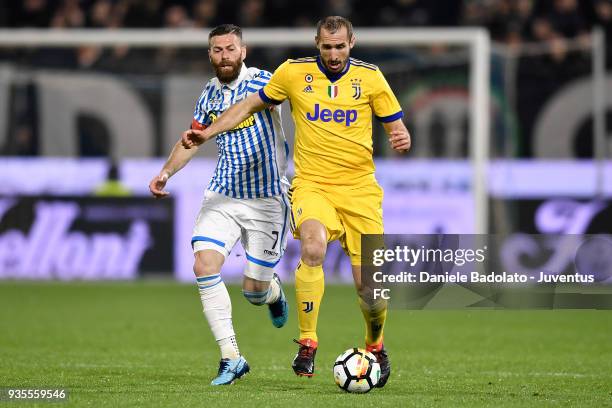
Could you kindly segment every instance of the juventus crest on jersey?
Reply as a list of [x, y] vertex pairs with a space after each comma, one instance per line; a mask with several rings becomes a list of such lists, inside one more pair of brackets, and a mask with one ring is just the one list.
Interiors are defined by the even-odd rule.
[[[272, 109], [266, 109], [256, 113], [231, 130], [220, 134], [215, 138], [218, 149], [218, 164], [207, 189], [235, 198], [255, 198], [276, 196], [283, 193], [288, 183], [285, 175], [289, 150], [283, 131], [281, 121], [281, 110], [279, 106]], [[251, 94], [256, 93], [271, 79], [271, 73], [255, 68], [248, 68], [243, 64], [238, 78], [229, 84], [223, 84], [215, 76], [207, 83], [195, 106], [194, 120], [204, 126], [210, 125], [228, 108]]]

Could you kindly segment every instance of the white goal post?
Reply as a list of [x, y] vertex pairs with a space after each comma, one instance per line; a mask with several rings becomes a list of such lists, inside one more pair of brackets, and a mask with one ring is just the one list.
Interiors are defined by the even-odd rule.
[[[473, 167], [473, 191], [475, 207], [475, 233], [488, 233], [488, 215], [487, 166], [489, 153], [490, 135], [489, 113], [490, 39], [488, 32], [481, 28], [427, 28], [421, 29], [399, 28], [359, 28], [354, 31], [357, 38], [357, 46], [364, 45], [374, 47], [409, 46], [422, 46], [430, 44], [442, 44], [464, 46], [469, 49], [469, 85], [470, 157]], [[37, 47], [61, 47], [91, 45], [105, 46], [128, 45], [132, 47], [158, 47], [162, 46], [183, 47], [201, 47], [206, 45], [208, 29], [197, 30], [191, 29], [154, 29], [128, 29], [107, 30], [95, 29], [46, 30], [32, 29], [0, 29], [0, 47], [32, 48]], [[248, 46], [314, 46], [314, 29], [278, 28], [280, 29], [245, 29], [244, 33]]]

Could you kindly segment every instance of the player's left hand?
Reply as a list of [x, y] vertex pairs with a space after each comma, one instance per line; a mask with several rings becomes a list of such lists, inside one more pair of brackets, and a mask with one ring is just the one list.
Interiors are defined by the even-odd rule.
[[400, 153], [405, 153], [410, 149], [411, 145], [411, 140], [410, 135], [407, 130], [394, 130], [389, 133], [389, 141], [392, 148], [396, 151]]

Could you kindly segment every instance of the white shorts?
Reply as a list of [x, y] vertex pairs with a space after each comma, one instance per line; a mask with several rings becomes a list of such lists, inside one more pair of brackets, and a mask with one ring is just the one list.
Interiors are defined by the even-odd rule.
[[244, 272], [245, 276], [262, 281], [270, 281], [273, 276], [273, 268], [279, 261], [286, 247], [286, 235], [290, 210], [289, 204], [284, 194], [272, 197], [249, 199], [235, 199], [206, 189], [203, 202], [195, 224], [192, 240], [193, 253], [207, 249], [215, 250], [227, 257], [239, 238], [246, 253], [247, 265]]

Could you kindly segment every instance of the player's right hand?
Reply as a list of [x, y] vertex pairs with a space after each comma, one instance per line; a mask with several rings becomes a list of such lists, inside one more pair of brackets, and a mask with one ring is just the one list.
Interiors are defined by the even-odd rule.
[[206, 136], [204, 130], [190, 129], [184, 132], [183, 132], [181, 140], [182, 144], [185, 149], [189, 149], [196, 146], [200, 145], [206, 141]]
[[149, 185], [149, 188], [152, 194], [156, 198], [163, 198], [169, 195], [169, 192], [165, 191], [164, 188], [166, 184], [169, 177], [167, 173], [161, 173], [155, 176], [151, 181]]

